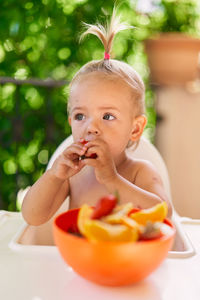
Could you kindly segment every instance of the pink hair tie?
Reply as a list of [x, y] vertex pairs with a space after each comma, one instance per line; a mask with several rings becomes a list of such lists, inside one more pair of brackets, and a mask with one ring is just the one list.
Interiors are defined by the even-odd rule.
[[110, 58], [110, 54], [106, 52], [104, 54], [104, 58], [105, 60], [109, 60]]

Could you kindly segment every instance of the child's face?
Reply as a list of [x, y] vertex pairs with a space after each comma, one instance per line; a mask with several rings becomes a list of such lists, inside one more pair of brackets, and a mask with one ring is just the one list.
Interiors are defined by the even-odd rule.
[[[136, 109], [134, 109], [134, 101], [131, 97], [130, 89], [128, 87], [124, 82], [118, 79], [110, 80], [107, 79], [98, 74], [90, 74], [84, 76], [80, 81], [72, 86], [71, 93], [70, 112], [69, 123], [71, 124], [74, 141], [78, 141], [82, 138], [88, 141], [98, 138], [103, 139], [108, 144], [113, 157], [117, 157], [122, 153], [123, 153], [128, 143], [132, 139], [133, 141], [133, 132], [138, 131], [136, 113]], [[135, 140], [139, 139], [141, 132]]]

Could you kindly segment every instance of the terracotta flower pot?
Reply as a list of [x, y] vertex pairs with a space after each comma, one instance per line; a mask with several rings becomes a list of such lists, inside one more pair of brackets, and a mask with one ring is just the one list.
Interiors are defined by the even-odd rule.
[[177, 85], [184, 84], [188, 82], [196, 79], [198, 72], [198, 55], [200, 51], [200, 39], [193, 38], [183, 34], [179, 33], [165, 33], [151, 38], [145, 41], [145, 49], [147, 54], [150, 71], [150, 77], [151, 83], [155, 84], [164, 85]]

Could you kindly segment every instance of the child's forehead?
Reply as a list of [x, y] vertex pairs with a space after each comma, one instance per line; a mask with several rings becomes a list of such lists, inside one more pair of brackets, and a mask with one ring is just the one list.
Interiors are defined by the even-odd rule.
[[101, 91], [101, 93], [113, 93], [117, 90], [119, 93], [120, 91], [124, 94], [125, 90], [129, 95], [130, 93], [130, 88], [125, 81], [118, 77], [120, 76], [112, 75], [102, 74], [102, 72], [91, 72], [93, 73], [86, 74], [77, 79], [73, 84], [70, 91], [71, 92], [71, 96], [74, 94], [76, 94], [84, 92], [97, 92]]
[[123, 113], [124, 111], [128, 113], [129, 112], [133, 110], [134, 108], [133, 102], [131, 98], [130, 93], [119, 93], [117, 89], [114, 88], [108, 91], [107, 91], [101, 87], [101, 89], [97, 89], [96, 93], [85, 93], [82, 89], [80, 93], [74, 93], [71, 99], [70, 107], [70, 111], [72, 112], [76, 110], [87, 110], [95, 112], [95, 111], [114, 110]]
[[71, 113], [77, 105], [79, 107], [83, 106], [88, 107], [96, 109], [99, 105], [99, 103], [103, 106], [114, 107], [120, 110], [125, 110], [130, 111], [135, 110], [135, 101], [134, 96], [131, 89], [129, 85], [117, 76], [109, 76], [102, 74], [92, 72], [92, 73], [84, 75], [79, 79], [71, 86], [69, 102], [68, 103], [68, 111]]

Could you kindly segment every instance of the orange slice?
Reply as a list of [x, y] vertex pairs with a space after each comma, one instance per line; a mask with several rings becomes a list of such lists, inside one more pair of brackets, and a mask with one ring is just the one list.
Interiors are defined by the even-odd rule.
[[102, 222], [103, 221], [110, 224], [123, 224], [124, 222], [122, 221], [123, 217], [127, 215], [133, 208], [133, 204], [130, 202], [127, 203], [119, 206], [114, 209], [114, 213], [111, 214], [107, 216], [102, 218]]
[[123, 216], [121, 220], [123, 222], [121, 223], [131, 228], [139, 230], [140, 225], [134, 220], [131, 218], [127, 216]]
[[81, 234], [85, 236], [85, 222], [90, 219], [90, 218], [92, 214], [93, 210], [89, 205], [85, 204], [83, 204], [80, 209], [78, 215], [77, 223], [79, 231], [81, 232]]
[[138, 231], [127, 226], [123, 225], [114, 225], [108, 224], [99, 220], [87, 220], [84, 225], [84, 230], [85, 236], [89, 239], [87, 240], [96, 241], [105, 241], [124, 242], [137, 241], [138, 239]]
[[166, 202], [162, 202], [148, 209], [143, 209], [139, 211], [129, 215], [129, 217], [136, 221], [138, 223], [145, 226], [148, 221], [155, 222], [164, 222], [162, 221], [166, 218], [168, 210], [168, 206], [167, 206]]

